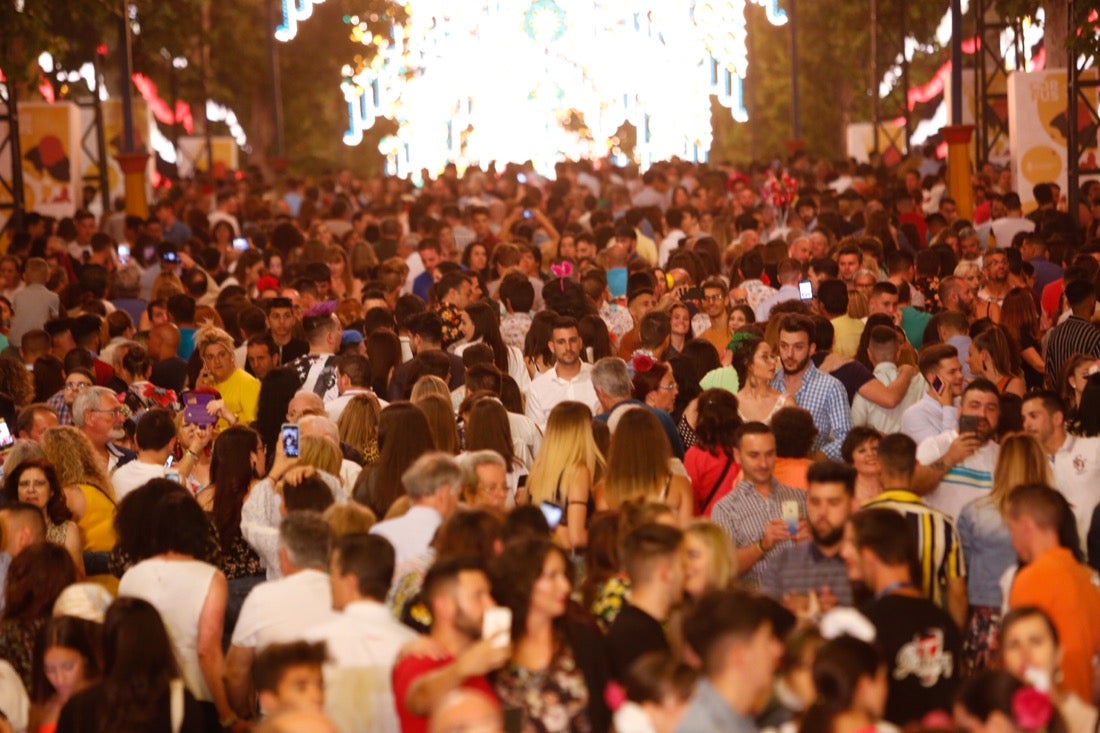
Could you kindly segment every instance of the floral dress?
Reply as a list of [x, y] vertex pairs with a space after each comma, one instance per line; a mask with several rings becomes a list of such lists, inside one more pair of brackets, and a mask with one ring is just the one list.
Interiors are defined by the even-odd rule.
[[36, 638], [40, 630], [46, 624], [46, 619], [33, 619], [31, 620], [6, 620], [0, 623], [0, 659], [8, 662], [20, 677], [23, 682], [25, 689], [30, 690], [32, 686], [32, 663]]
[[503, 707], [523, 710], [522, 733], [590, 733], [592, 729], [587, 710], [589, 693], [583, 672], [578, 666], [569, 645], [563, 645], [558, 653], [554, 655], [548, 668], [538, 671], [526, 670], [510, 662], [496, 676], [495, 689]]
[[599, 586], [590, 609], [602, 632], [606, 633], [625, 604], [629, 602], [631, 585], [630, 579], [624, 574], [618, 574], [610, 578]]
[[179, 400], [174, 390], [159, 387], [148, 381], [132, 383], [124, 395], [123, 401], [134, 419], [139, 418], [146, 410], [159, 407], [168, 409], [174, 415], [178, 413], [181, 408]]

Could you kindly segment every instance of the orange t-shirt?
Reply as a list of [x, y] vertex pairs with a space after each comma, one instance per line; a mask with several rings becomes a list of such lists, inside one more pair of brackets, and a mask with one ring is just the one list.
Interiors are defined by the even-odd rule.
[[1060, 547], [1046, 551], [1018, 572], [1008, 598], [1011, 609], [1023, 606], [1037, 606], [1049, 615], [1057, 631], [1063, 652], [1062, 669], [1065, 687], [1085, 700], [1092, 699], [1092, 657], [1100, 646], [1100, 590], [1092, 584], [1090, 570], [1075, 560], [1069, 550]]

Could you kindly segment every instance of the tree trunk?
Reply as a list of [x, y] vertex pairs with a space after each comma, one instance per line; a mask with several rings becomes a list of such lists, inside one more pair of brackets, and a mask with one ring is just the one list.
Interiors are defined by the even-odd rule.
[[272, 102], [270, 85], [255, 85], [252, 90], [250, 103], [251, 107], [246, 130], [251, 152], [248, 157], [248, 162], [260, 169], [265, 181], [274, 181], [274, 171], [269, 160], [273, 154], [274, 131]]

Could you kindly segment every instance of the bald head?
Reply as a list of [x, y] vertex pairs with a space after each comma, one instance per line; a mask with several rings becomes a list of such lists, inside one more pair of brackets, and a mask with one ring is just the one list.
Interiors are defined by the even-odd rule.
[[299, 391], [294, 396], [288, 405], [287, 418], [288, 421], [297, 423], [302, 416], [308, 414], [325, 415], [325, 407], [322, 398], [313, 392], [305, 391]]
[[485, 733], [504, 733], [502, 714], [498, 704], [480, 691], [469, 689], [459, 689], [446, 696], [432, 713], [429, 723], [429, 733], [460, 733], [473, 730]]
[[177, 353], [181, 338], [179, 328], [174, 324], [168, 322], [154, 325], [150, 332], [148, 342], [150, 356], [157, 361], [169, 358]]

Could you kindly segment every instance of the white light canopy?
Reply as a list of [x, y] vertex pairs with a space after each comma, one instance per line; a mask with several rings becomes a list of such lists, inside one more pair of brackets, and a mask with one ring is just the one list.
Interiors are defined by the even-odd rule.
[[[372, 35], [359, 17], [345, 17], [353, 39], [371, 48], [370, 61], [345, 67], [341, 89], [350, 112], [344, 143], [356, 146], [380, 116], [397, 122], [397, 134], [384, 138], [379, 149], [387, 156], [391, 174], [417, 177], [422, 168], [437, 174], [449, 161], [464, 166], [532, 160], [539, 170], [550, 170], [557, 160], [621, 155], [632, 148], [633, 158], [642, 165], [676, 156], [691, 160], [705, 160], [712, 139], [710, 98], [713, 94], [738, 122], [749, 119], [741, 92], [748, 65], [745, 7], [749, 2], [763, 6], [770, 22], [781, 26], [788, 18], [775, 0], [449, 0], [407, 0], [405, 23], [391, 23], [388, 36]], [[320, 0], [284, 0], [284, 21], [275, 36], [287, 41]], [[633, 127], [632, 141], [623, 139], [625, 124]]]

